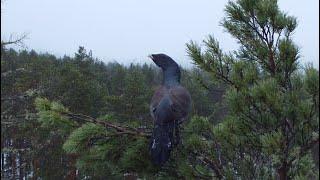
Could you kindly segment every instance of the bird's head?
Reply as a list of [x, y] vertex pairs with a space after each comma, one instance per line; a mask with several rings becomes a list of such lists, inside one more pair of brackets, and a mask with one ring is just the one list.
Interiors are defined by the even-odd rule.
[[165, 70], [171, 67], [175, 67], [179, 66], [177, 64], [172, 58], [165, 54], [153, 54], [149, 55], [149, 58], [151, 58], [157, 66], [158, 66], [164, 70]]

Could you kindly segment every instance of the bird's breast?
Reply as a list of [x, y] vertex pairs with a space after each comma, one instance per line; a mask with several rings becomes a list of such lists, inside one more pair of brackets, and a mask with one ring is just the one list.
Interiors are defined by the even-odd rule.
[[[191, 106], [191, 98], [189, 92], [183, 87], [179, 85], [180, 86], [167, 87], [169, 86], [162, 86], [157, 89], [154, 94], [151, 101], [150, 107], [150, 111], [151, 115], [156, 122], [158, 120], [160, 116], [164, 117], [168, 118], [164, 121], [177, 120], [178, 120], [187, 116]], [[162, 114], [165, 113], [166, 115]], [[166, 103], [163, 102], [165, 101]]]

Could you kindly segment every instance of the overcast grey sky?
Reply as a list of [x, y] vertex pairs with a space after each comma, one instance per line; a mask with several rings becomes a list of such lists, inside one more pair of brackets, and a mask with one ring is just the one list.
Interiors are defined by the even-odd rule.
[[[73, 56], [80, 45], [92, 50], [94, 56], [106, 62], [115, 60], [121, 63], [136, 62], [149, 62], [147, 55], [152, 53], [163, 52], [176, 59], [178, 63], [185, 67], [190, 66], [191, 62], [186, 53], [186, 44], [190, 39], [200, 42], [210, 34], [214, 34], [224, 51], [236, 50], [238, 46], [233, 38], [218, 24], [224, 16], [223, 10], [228, 0], [120, 0], [109, 1], [103, 0], [56, 0], [52, 1], [46, 0], [5, 0], [1, 8], [1, 39], [7, 39], [11, 33], [20, 34], [24, 32], [30, 33], [25, 43], [28, 48], [43, 52], [48, 52], [59, 56], [68, 55]], [[279, 0], [279, 5], [281, 9], [298, 18], [299, 25], [294, 34], [294, 40], [301, 49], [302, 63], [311, 62], [319, 69], [319, 0], [313, 0], [303, 1], [299, 0]]]

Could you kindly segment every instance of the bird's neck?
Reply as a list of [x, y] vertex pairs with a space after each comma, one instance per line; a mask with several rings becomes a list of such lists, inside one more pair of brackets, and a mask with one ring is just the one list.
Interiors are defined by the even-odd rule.
[[163, 84], [167, 86], [172, 86], [181, 84], [180, 83], [180, 68], [176, 65], [177, 66], [173, 66], [168, 68], [164, 70], [163, 71]]

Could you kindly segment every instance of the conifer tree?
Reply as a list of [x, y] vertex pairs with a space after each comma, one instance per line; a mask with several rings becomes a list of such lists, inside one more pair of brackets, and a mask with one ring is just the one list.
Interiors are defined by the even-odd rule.
[[212, 74], [214, 78], [229, 85], [225, 97], [230, 111], [228, 116], [220, 123], [212, 126], [205, 118], [201, 118], [191, 123], [198, 124], [202, 129], [196, 128], [200, 133], [188, 139], [201, 145], [191, 149], [204, 159], [208, 158], [206, 163], [218, 178], [269, 179], [278, 178], [282, 180], [289, 179], [313, 178], [318, 174], [313, 161], [310, 150], [319, 140], [319, 78], [318, 71], [310, 66], [302, 68], [299, 64], [299, 50], [291, 38], [297, 25], [296, 18], [280, 11], [276, 0], [238, 0], [228, 2], [225, 9], [226, 16], [221, 23], [225, 30], [229, 33], [238, 41], [240, 48], [234, 54], [221, 52], [218, 41], [211, 35], [204, 42], [204, 48], [193, 41], [187, 44], [188, 53], [194, 62], [201, 68]]

